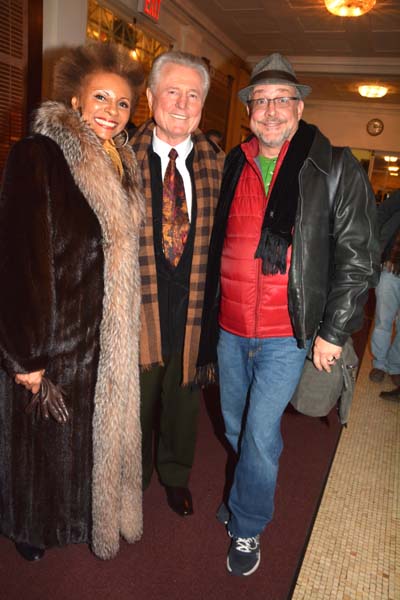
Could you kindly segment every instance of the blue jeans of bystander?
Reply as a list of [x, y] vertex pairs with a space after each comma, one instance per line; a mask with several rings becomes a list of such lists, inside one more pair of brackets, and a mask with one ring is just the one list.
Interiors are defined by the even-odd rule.
[[[393, 274], [383, 269], [379, 283], [375, 291], [376, 297], [375, 323], [371, 340], [371, 348], [373, 356], [373, 367], [391, 374], [400, 374], [400, 324], [398, 319], [398, 315], [400, 307], [400, 277]], [[392, 342], [393, 325], [396, 320], [396, 332]]]
[[221, 330], [218, 346], [218, 354], [221, 402], [226, 436], [232, 447], [239, 454], [228, 504], [231, 515], [228, 527], [231, 534], [235, 537], [251, 537], [260, 533], [272, 518], [274, 507], [274, 499], [279, 459], [283, 446], [280, 428], [281, 417], [292, 396], [300, 377], [308, 349], [299, 349], [295, 338], [243, 338]]

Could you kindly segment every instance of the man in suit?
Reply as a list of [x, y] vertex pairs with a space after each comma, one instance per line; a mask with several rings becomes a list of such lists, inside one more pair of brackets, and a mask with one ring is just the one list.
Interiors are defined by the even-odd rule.
[[[146, 222], [140, 243], [140, 261], [142, 288], [141, 339], [141, 416], [143, 440], [143, 486], [149, 486], [154, 461], [161, 483], [165, 486], [168, 504], [177, 514], [185, 516], [193, 513], [192, 499], [188, 484], [194, 456], [200, 395], [196, 365], [199, 345], [209, 241], [220, 184], [223, 162], [223, 152], [217, 152], [198, 128], [204, 103], [210, 84], [208, 68], [200, 58], [182, 52], [168, 52], [155, 59], [148, 81], [147, 96], [153, 118], [143, 124], [134, 134], [131, 141], [141, 168], [146, 199]], [[156, 456], [153, 462], [154, 429], [159, 433], [156, 437]]]

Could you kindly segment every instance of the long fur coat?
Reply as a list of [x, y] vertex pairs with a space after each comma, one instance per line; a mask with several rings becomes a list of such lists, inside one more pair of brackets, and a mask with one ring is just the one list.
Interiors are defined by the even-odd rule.
[[[44, 548], [71, 543], [88, 542], [101, 559], [111, 558], [118, 552], [120, 533], [129, 543], [139, 539], [142, 532], [142, 498], [140, 412], [138, 352], [140, 301], [140, 281], [138, 260], [139, 232], [145, 211], [136, 160], [130, 146], [119, 150], [125, 172], [122, 182], [97, 137], [75, 112], [60, 104], [51, 102], [43, 104], [36, 116], [33, 135], [15, 144], [10, 154], [4, 177], [0, 205], [0, 351], [3, 367], [0, 371], [0, 531], [16, 541]], [[31, 394], [13, 381], [13, 374], [43, 369], [51, 380], [63, 387], [71, 419], [63, 426], [53, 420], [39, 421], [23, 412]]]

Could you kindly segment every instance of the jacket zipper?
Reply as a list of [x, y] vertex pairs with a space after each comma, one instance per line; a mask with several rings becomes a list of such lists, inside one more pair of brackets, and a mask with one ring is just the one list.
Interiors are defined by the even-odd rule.
[[[301, 251], [303, 254], [302, 231], [303, 199], [302, 192], [302, 174], [305, 167], [306, 161], [304, 162], [298, 174], [299, 187], [299, 203], [297, 209], [297, 214], [299, 215], [298, 224], [298, 228], [297, 228]], [[304, 292], [304, 279], [302, 275], [302, 268], [304, 261], [302, 256], [301, 264], [295, 264], [299, 276], [300, 286], [299, 285], [300, 295], [300, 303], [301, 309], [300, 311], [302, 332], [300, 337], [302, 340], [305, 336], [305, 325]], [[294, 331], [295, 336], [299, 339], [298, 332]], [[294, 228], [296, 231], [296, 220], [295, 218]], [[290, 285], [289, 276], [288, 278], [288, 286]], [[289, 299], [289, 288], [288, 290], [288, 301]], [[293, 244], [294, 242], [294, 234], [293, 236]]]
[[[260, 285], [262, 274], [262, 260], [258, 259], [257, 258], [258, 264], [256, 284], [256, 301], [255, 306], [254, 325], [253, 338], [257, 337], [258, 323], [259, 310], [261, 293], [260, 289]], [[264, 219], [265, 213], [267, 209], [269, 198], [278, 173], [283, 159], [280, 151], [278, 158], [268, 192], [268, 194], [265, 198], [265, 203], [263, 208], [263, 212], [261, 224], [262, 224]], [[260, 170], [255, 164], [254, 167], [256, 169], [261, 186], [265, 196], [265, 189]], [[286, 153], [287, 147], [283, 156], [283, 158]]]
[[[255, 304], [254, 325], [253, 338], [257, 337], [258, 323], [259, 310], [261, 294], [260, 290], [260, 286], [262, 273], [262, 260], [257, 259], [257, 266], [256, 289], [256, 300]], [[262, 224], [264, 217], [268, 204], [269, 195], [272, 188], [270, 185], [268, 196], [265, 195], [265, 190], [261, 175], [259, 168], [255, 165], [258, 176], [265, 198], [261, 220], [261, 224]]]

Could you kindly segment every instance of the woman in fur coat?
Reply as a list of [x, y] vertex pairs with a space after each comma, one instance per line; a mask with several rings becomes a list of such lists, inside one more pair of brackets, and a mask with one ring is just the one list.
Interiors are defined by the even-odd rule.
[[[138, 241], [144, 206], [136, 160], [123, 131], [136, 103], [144, 76], [141, 68], [121, 46], [93, 44], [73, 49], [57, 63], [55, 74], [55, 92], [58, 102], [44, 102], [35, 115], [32, 135], [13, 145], [4, 174], [0, 205], [0, 353], [2, 364], [0, 371], [0, 532], [13, 540], [22, 557], [32, 561], [42, 557], [45, 549], [72, 543], [90, 543], [95, 554], [104, 560], [118, 553], [120, 534], [130, 543], [139, 539], [142, 532], [141, 475], [138, 350], [140, 291]], [[43, 376], [62, 388], [68, 417], [60, 402], [58, 420], [25, 413], [34, 393], [39, 390]]]

